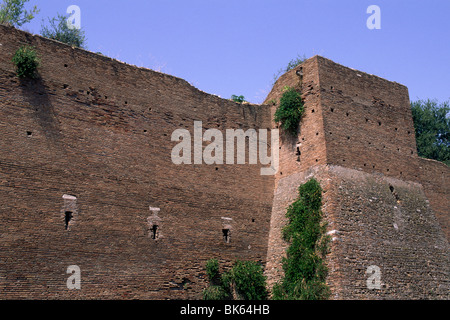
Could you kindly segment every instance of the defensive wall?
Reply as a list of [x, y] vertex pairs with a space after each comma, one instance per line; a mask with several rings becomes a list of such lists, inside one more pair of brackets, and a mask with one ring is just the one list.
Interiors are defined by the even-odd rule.
[[[282, 275], [281, 261], [286, 245], [281, 238], [285, 209], [296, 196], [298, 186], [313, 176], [319, 180], [324, 190], [324, 215], [332, 241], [327, 261], [329, 269], [328, 281], [334, 299], [448, 298], [449, 286], [448, 242], [449, 168], [440, 162], [418, 158], [407, 88], [402, 85], [342, 66], [317, 55], [279, 78], [263, 105], [239, 104], [198, 90], [182, 79], [135, 66], [0, 25], [0, 299], [199, 299], [207, 283], [204, 266], [208, 259], [217, 258], [225, 268], [237, 259], [258, 261], [264, 267], [270, 286]], [[186, 129], [194, 136], [194, 121], [202, 121], [203, 129], [217, 129], [225, 133], [226, 129], [276, 129], [273, 114], [286, 85], [302, 91], [306, 111], [298, 135], [293, 138], [280, 132], [280, 167], [275, 175], [261, 175], [262, 164], [248, 164], [248, 151], [246, 164], [174, 164], [170, 156], [175, 143], [170, 137], [176, 129]], [[38, 79], [20, 81], [10, 60], [17, 49], [24, 44], [34, 45], [41, 59]], [[81, 272], [81, 290], [68, 290], [66, 283], [68, 266], [79, 265]], [[367, 288], [367, 268], [374, 265], [380, 267], [382, 287], [376, 290]], [[203, 151], [210, 142], [203, 141]]]

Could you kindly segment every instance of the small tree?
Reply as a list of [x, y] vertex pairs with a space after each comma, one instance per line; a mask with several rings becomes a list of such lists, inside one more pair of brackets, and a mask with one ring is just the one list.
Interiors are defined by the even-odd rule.
[[39, 12], [38, 8], [35, 5], [31, 11], [29, 11], [24, 9], [25, 3], [30, 0], [3, 0], [0, 6], [0, 24], [3, 24], [16, 27], [19, 27], [26, 23], [30, 22]]
[[41, 29], [41, 33], [44, 37], [62, 42], [73, 46], [82, 48], [86, 48], [86, 43], [85, 32], [81, 29], [73, 28], [69, 28], [67, 21], [68, 20], [68, 16], [58, 14], [57, 17], [50, 19], [49, 17], [49, 26], [42, 25]]
[[16, 52], [12, 59], [13, 62], [16, 66], [17, 73], [18, 77], [23, 78], [36, 78], [36, 71], [39, 64], [39, 59], [35, 50], [34, 47], [28, 46], [21, 46]]

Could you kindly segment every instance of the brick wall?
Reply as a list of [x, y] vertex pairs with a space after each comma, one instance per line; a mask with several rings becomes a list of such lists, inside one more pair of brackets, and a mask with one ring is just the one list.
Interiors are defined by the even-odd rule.
[[434, 160], [419, 158], [419, 165], [420, 181], [423, 186], [426, 195], [445, 235], [450, 242], [450, 216], [449, 212], [450, 204], [450, 167], [442, 163]]
[[[327, 280], [335, 299], [356, 298], [407, 298], [448, 297], [448, 223], [449, 168], [441, 163], [417, 157], [407, 89], [401, 85], [339, 65], [318, 55], [280, 77], [263, 105], [239, 104], [200, 91], [179, 78], [137, 67], [0, 25], [0, 272], [0, 298], [190, 299], [199, 298], [207, 283], [203, 264], [209, 259], [217, 258], [228, 267], [235, 259], [261, 261], [272, 285], [282, 275], [281, 261], [286, 245], [281, 239], [285, 209], [296, 196], [298, 185], [315, 176], [324, 188], [324, 215], [334, 239], [328, 259], [330, 274]], [[262, 176], [259, 165], [174, 165], [171, 160], [171, 150], [177, 143], [170, 140], [175, 129], [187, 129], [193, 135], [194, 121], [202, 121], [204, 129], [264, 129], [277, 128], [272, 119], [285, 85], [300, 89], [305, 103], [305, 114], [296, 137], [281, 135], [280, 168], [276, 176]], [[10, 59], [22, 44], [34, 45], [42, 60], [38, 80], [18, 80]], [[370, 265], [380, 266], [383, 286], [379, 291], [367, 290], [365, 270]], [[66, 270], [72, 264], [81, 268], [81, 290], [68, 290]], [[231, 242], [224, 242], [223, 228], [231, 228]], [[297, 74], [301, 67], [303, 72], [302, 82]]]
[[[298, 137], [282, 140], [280, 155], [280, 173], [276, 178], [266, 273], [270, 284], [277, 282], [282, 275], [281, 259], [284, 255], [287, 245], [281, 238], [281, 231], [286, 222], [285, 215], [287, 206], [297, 197], [297, 187], [313, 176], [322, 184], [324, 204], [323, 210], [328, 229], [333, 239], [328, 257], [329, 276], [327, 280], [335, 299], [375, 299], [448, 298], [449, 280], [448, 253], [448, 222], [449, 170], [446, 165], [432, 160], [421, 159], [417, 156], [414, 131], [407, 88], [397, 83], [342, 66], [322, 57], [315, 56], [280, 77], [266, 99], [265, 104], [278, 103], [285, 86], [294, 87], [301, 91], [305, 106], [305, 114], [300, 124]], [[369, 275], [365, 273], [372, 264], [380, 267], [382, 287], [378, 290], [368, 289], [366, 282]], [[295, 143], [300, 146], [301, 153], [300, 162], [295, 154]], [[301, 69], [304, 75], [302, 84], [297, 74]]]
[[[227, 266], [237, 259], [265, 262], [273, 192], [273, 176], [261, 176], [259, 165], [174, 165], [171, 160], [171, 150], [178, 143], [170, 141], [174, 129], [185, 128], [193, 133], [194, 121], [203, 121], [203, 128], [229, 129], [270, 128], [270, 114], [265, 106], [242, 105], [199, 91], [180, 78], [124, 64], [118, 61], [13, 29], [0, 26], [0, 207], [0, 298], [117, 298], [121, 299], [142, 298], [201, 298], [201, 293], [206, 284], [204, 265], [209, 258], [217, 258]], [[38, 80], [18, 80], [11, 59], [15, 51], [24, 43], [34, 45], [41, 58]], [[81, 290], [68, 291], [66, 268], [77, 264], [81, 270]], [[65, 230], [65, 194], [75, 196], [77, 209]], [[148, 206], [160, 208], [157, 241], [151, 238], [152, 213]], [[223, 241], [223, 217], [232, 218], [231, 243]]]

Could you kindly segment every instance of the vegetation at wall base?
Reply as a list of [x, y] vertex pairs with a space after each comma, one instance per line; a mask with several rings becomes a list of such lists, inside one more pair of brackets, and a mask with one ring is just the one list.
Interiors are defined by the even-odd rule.
[[450, 166], [450, 102], [448, 101], [439, 104], [436, 100], [427, 100], [419, 100], [411, 103], [411, 107], [414, 124], [418, 155], [425, 158], [432, 159], [443, 162]]
[[28, 46], [26, 45], [19, 48], [16, 52], [11, 61], [15, 64], [17, 74], [19, 78], [32, 78], [30, 79], [36, 78], [37, 74], [37, 69], [39, 65], [39, 59], [35, 50], [34, 47]]
[[304, 112], [304, 107], [302, 99], [301, 94], [291, 87], [285, 87], [284, 93], [280, 99], [279, 105], [275, 112], [274, 117], [274, 122], [280, 123], [280, 127], [284, 130], [290, 134], [294, 136], [297, 134], [298, 127]]
[[325, 282], [328, 272], [324, 260], [328, 250], [330, 238], [326, 233], [326, 224], [322, 222], [322, 190], [319, 183], [315, 179], [311, 179], [299, 187], [299, 195], [295, 202], [288, 207], [286, 215], [288, 219], [288, 223], [283, 229], [283, 239], [290, 244], [287, 250], [287, 254], [283, 261], [284, 278], [272, 288], [272, 296], [274, 300], [323, 300], [329, 297], [330, 291]]
[[268, 293], [266, 287], [266, 278], [263, 274], [263, 270], [261, 266], [255, 262], [251, 261], [243, 261], [237, 260], [234, 264], [231, 269], [221, 274], [219, 271], [219, 264], [217, 259], [209, 259], [206, 264], [206, 271], [210, 284], [203, 292], [203, 296], [204, 300], [263, 300], [267, 299]]

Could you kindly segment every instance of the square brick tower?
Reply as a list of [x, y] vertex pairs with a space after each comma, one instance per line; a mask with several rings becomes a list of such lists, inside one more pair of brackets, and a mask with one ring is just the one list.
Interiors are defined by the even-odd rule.
[[[277, 282], [283, 273], [281, 263], [287, 245], [281, 238], [281, 231], [286, 222], [285, 215], [287, 206], [296, 198], [298, 186], [313, 177], [319, 180], [324, 190], [324, 214], [332, 240], [328, 262], [329, 274], [328, 281], [335, 299], [355, 298], [360, 299], [375, 298], [402, 299], [438, 297], [448, 297], [448, 240], [445, 236], [448, 224], [449, 170], [447, 166], [436, 161], [421, 159], [417, 156], [414, 130], [407, 88], [403, 85], [343, 66], [316, 55], [279, 78], [264, 104], [273, 104], [273, 115], [285, 86], [293, 87], [301, 92], [305, 107], [304, 116], [300, 123], [298, 135], [294, 137], [287, 134], [281, 137], [280, 160], [280, 169], [276, 177], [266, 272], [270, 284]], [[381, 273], [381, 288], [376, 290], [367, 287], [368, 271], [372, 265], [378, 267]]]

